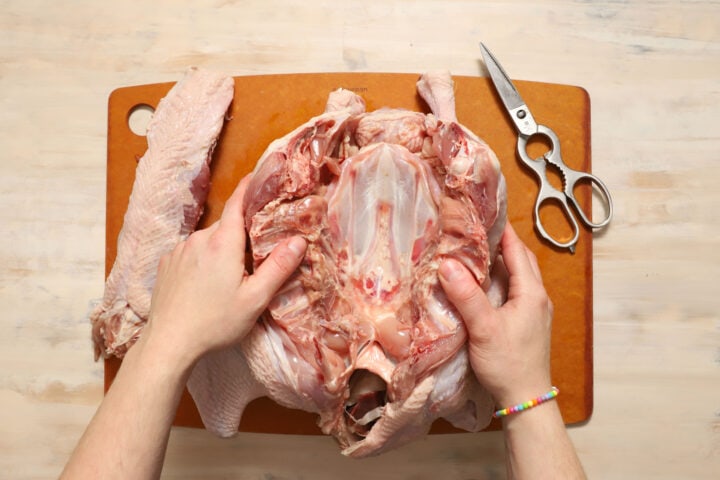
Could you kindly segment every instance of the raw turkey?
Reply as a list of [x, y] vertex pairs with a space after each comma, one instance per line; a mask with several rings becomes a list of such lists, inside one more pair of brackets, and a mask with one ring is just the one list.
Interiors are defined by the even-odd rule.
[[95, 307], [90, 315], [96, 360], [101, 355], [122, 357], [139, 337], [149, 314], [151, 297], [160, 258], [194, 231], [204, 208], [210, 177], [209, 163], [234, 92], [234, 81], [232, 77], [192, 67], [159, 103], [147, 130], [148, 150], [139, 161], [128, 207], [118, 239], [117, 255], [105, 285], [104, 298]]
[[265, 394], [281, 405], [317, 413], [320, 429], [338, 440], [343, 454], [355, 457], [372, 456], [423, 436], [436, 418], [444, 418], [463, 430], [478, 431], [490, 422], [493, 404], [488, 392], [478, 383], [469, 366], [464, 325], [439, 284], [437, 270], [443, 259], [453, 257], [465, 264], [484, 288], [489, 289], [499, 241], [506, 219], [506, 189], [497, 158], [486, 143], [456, 121], [452, 77], [448, 73], [423, 75], [416, 86], [433, 114], [386, 108], [366, 113], [364, 99], [345, 89], [330, 93], [326, 111], [270, 145], [257, 164], [246, 195], [245, 215], [255, 267], [263, 262], [276, 244], [295, 234], [309, 242], [303, 264], [275, 296], [264, 315], [241, 346], [206, 356], [195, 368], [188, 384], [207, 429], [225, 437], [235, 433], [247, 402]]

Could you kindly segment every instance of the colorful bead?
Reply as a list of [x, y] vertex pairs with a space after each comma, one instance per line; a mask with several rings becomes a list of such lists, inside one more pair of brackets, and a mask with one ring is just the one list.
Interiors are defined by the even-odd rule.
[[550, 391], [534, 399], [509, 407], [498, 410], [493, 414], [493, 418], [498, 418], [523, 411], [527, 409], [530, 409], [557, 397], [559, 393], [559, 389], [553, 386]]

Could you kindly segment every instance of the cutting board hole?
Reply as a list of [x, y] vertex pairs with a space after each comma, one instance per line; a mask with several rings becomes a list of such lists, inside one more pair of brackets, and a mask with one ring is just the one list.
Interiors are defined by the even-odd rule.
[[128, 114], [128, 125], [133, 134], [140, 136], [146, 136], [148, 126], [154, 112], [154, 108], [146, 104], [139, 104], [131, 109]]

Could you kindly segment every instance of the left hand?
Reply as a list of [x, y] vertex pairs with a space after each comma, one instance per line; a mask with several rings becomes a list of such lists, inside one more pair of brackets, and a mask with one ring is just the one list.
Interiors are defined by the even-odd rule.
[[280, 244], [251, 276], [245, 271], [245, 233], [243, 213], [243, 201], [249, 179], [249, 175], [238, 186], [226, 203], [221, 218], [207, 229], [196, 231], [161, 260], [152, 299], [148, 323], [143, 334], [144, 343], [160, 349], [176, 361], [190, 366], [205, 353], [238, 343], [250, 330], [276, 292], [296, 269], [303, 258], [306, 247], [305, 239], [293, 237]]

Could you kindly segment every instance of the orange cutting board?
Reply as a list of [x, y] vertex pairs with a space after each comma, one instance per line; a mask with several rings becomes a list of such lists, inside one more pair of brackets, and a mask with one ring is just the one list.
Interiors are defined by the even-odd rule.
[[[552, 338], [552, 376], [561, 393], [558, 399], [565, 423], [585, 422], [591, 415], [593, 398], [592, 303], [592, 236], [589, 230], [582, 230], [575, 254], [556, 249], [541, 241], [533, 229], [533, 207], [538, 188], [533, 174], [522, 165], [516, 154], [516, 135], [489, 80], [482, 77], [454, 77], [458, 120], [488, 143], [498, 156], [508, 185], [508, 216], [520, 236], [537, 255], [547, 289], [555, 307]], [[428, 112], [428, 108], [417, 94], [415, 86], [418, 74], [330, 73], [326, 74], [294, 74], [236, 77], [234, 101], [212, 161], [212, 183], [200, 228], [207, 226], [219, 217], [224, 203], [240, 179], [251, 171], [268, 144], [323, 111], [329, 92], [340, 87], [355, 91], [365, 99], [368, 111], [387, 106]], [[137, 162], [147, 149], [146, 138], [132, 133], [128, 121], [130, 112], [139, 105], [155, 106], [174, 84], [164, 83], [116, 89], [109, 97], [107, 177], [106, 274], [110, 271], [116, 255], [117, 240], [133, 183]], [[586, 90], [574, 86], [518, 81], [516, 85], [538, 121], [553, 128], [561, 140], [564, 160], [570, 167], [590, 172], [590, 101]], [[251, 403], [246, 410], [240, 426], [241, 431], [294, 434], [320, 434], [313, 414], [281, 407], [265, 397]], [[185, 391], [176, 416], [175, 425], [203, 427], [190, 395]], [[120, 365], [120, 359], [105, 359], [105, 389], [109, 387]], [[559, 213], [551, 212], [543, 221], [552, 228], [562, 228], [564, 221]], [[432, 427], [433, 434], [460, 431], [440, 419]], [[588, 212], [591, 202], [591, 191], [581, 191], [579, 200]]]

